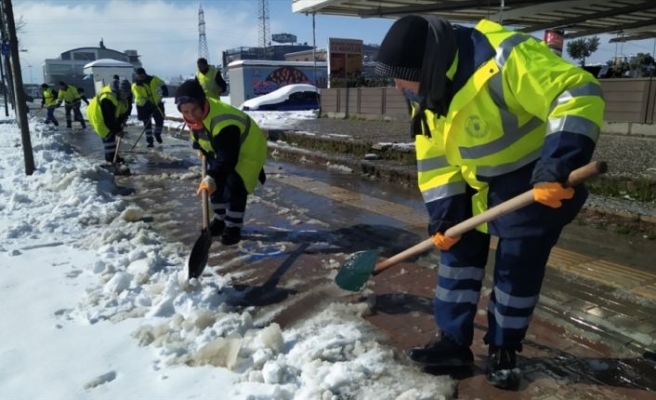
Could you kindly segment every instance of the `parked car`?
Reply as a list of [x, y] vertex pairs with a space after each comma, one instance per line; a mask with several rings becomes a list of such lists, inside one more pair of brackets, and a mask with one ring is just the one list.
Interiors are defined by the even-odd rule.
[[308, 84], [291, 84], [282, 87], [270, 93], [245, 101], [240, 108], [245, 111], [295, 111], [320, 109], [320, 95], [316, 86]]

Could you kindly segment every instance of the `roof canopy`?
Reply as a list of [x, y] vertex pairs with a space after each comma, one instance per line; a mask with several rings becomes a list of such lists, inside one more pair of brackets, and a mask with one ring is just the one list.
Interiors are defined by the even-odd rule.
[[619, 37], [610, 41], [627, 41], [656, 37], [656, 0], [571, 0], [549, 1], [521, 0], [339, 0], [292, 0], [292, 11], [298, 13], [330, 14], [334, 15], [366, 17], [385, 17], [394, 18], [408, 14], [435, 14], [457, 22], [476, 22], [484, 18], [499, 21], [508, 26], [516, 26], [520, 31], [531, 32], [549, 29], [561, 29], [565, 31], [565, 38], [574, 38], [605, 33], [616, 33]]

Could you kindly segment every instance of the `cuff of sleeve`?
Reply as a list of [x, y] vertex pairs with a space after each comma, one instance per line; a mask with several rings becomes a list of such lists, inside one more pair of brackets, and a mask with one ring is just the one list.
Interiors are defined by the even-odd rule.
[[552, 159], [546, 160], [541, 159], [537, 162], [532, 174], [531, 185], [535, 185], [536, 183], [547, 182], [554, 182], [565, 183], [567, 180], [571, 171], [569, 167], [562, 161]]

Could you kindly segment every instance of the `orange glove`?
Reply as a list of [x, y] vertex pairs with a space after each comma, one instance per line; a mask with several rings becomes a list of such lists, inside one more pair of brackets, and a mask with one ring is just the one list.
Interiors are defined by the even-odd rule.
[[200, 194], [203, 190], [207, 191], [208, 195], [210, 195], [216, 191], [216, 184], [213, 178], [209, 176], [206, 176], [201, 182], [197, 190], [197, 194]]
[[449, 237], [445, 236], [441, 233], [438, 233], [434, 235], [433, 234], [432, 239], [435, 246], [441, 250], [448, 250], [455, 244], [460, 240], [461, 236], [455, 237]]
[[535, 185], [533, 191], [534, 200], [542, 204], [552, 208], [558, 208], [562, 206], [562, 200], [572, 198], [574, 194], [574, 189], [570, 187], [563, 187], [559, 182], [543, 182]]

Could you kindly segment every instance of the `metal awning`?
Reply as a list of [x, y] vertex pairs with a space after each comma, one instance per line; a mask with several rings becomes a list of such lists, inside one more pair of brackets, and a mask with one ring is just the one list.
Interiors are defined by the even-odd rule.
[[611, 41], [629, 41], [656, 37], [656, 0], [562, 0], [558, 1], [508, 0], [503, 1], [495, 0], [292, 0], [292, 11], [296, 13], [339, 15], [367, 18], [378, 17], [395, 18], [408, 14], [436, 14], [455, 22], [465, 22], [474, 23], [484, 18], [501, 22], [507, 26], [513, 26], [524, 32], [532, 32], [550, 29], [560, 29], [565, 31], [565, 38], [575, 38], [606, 33], [615, 33], [619, 36]]

